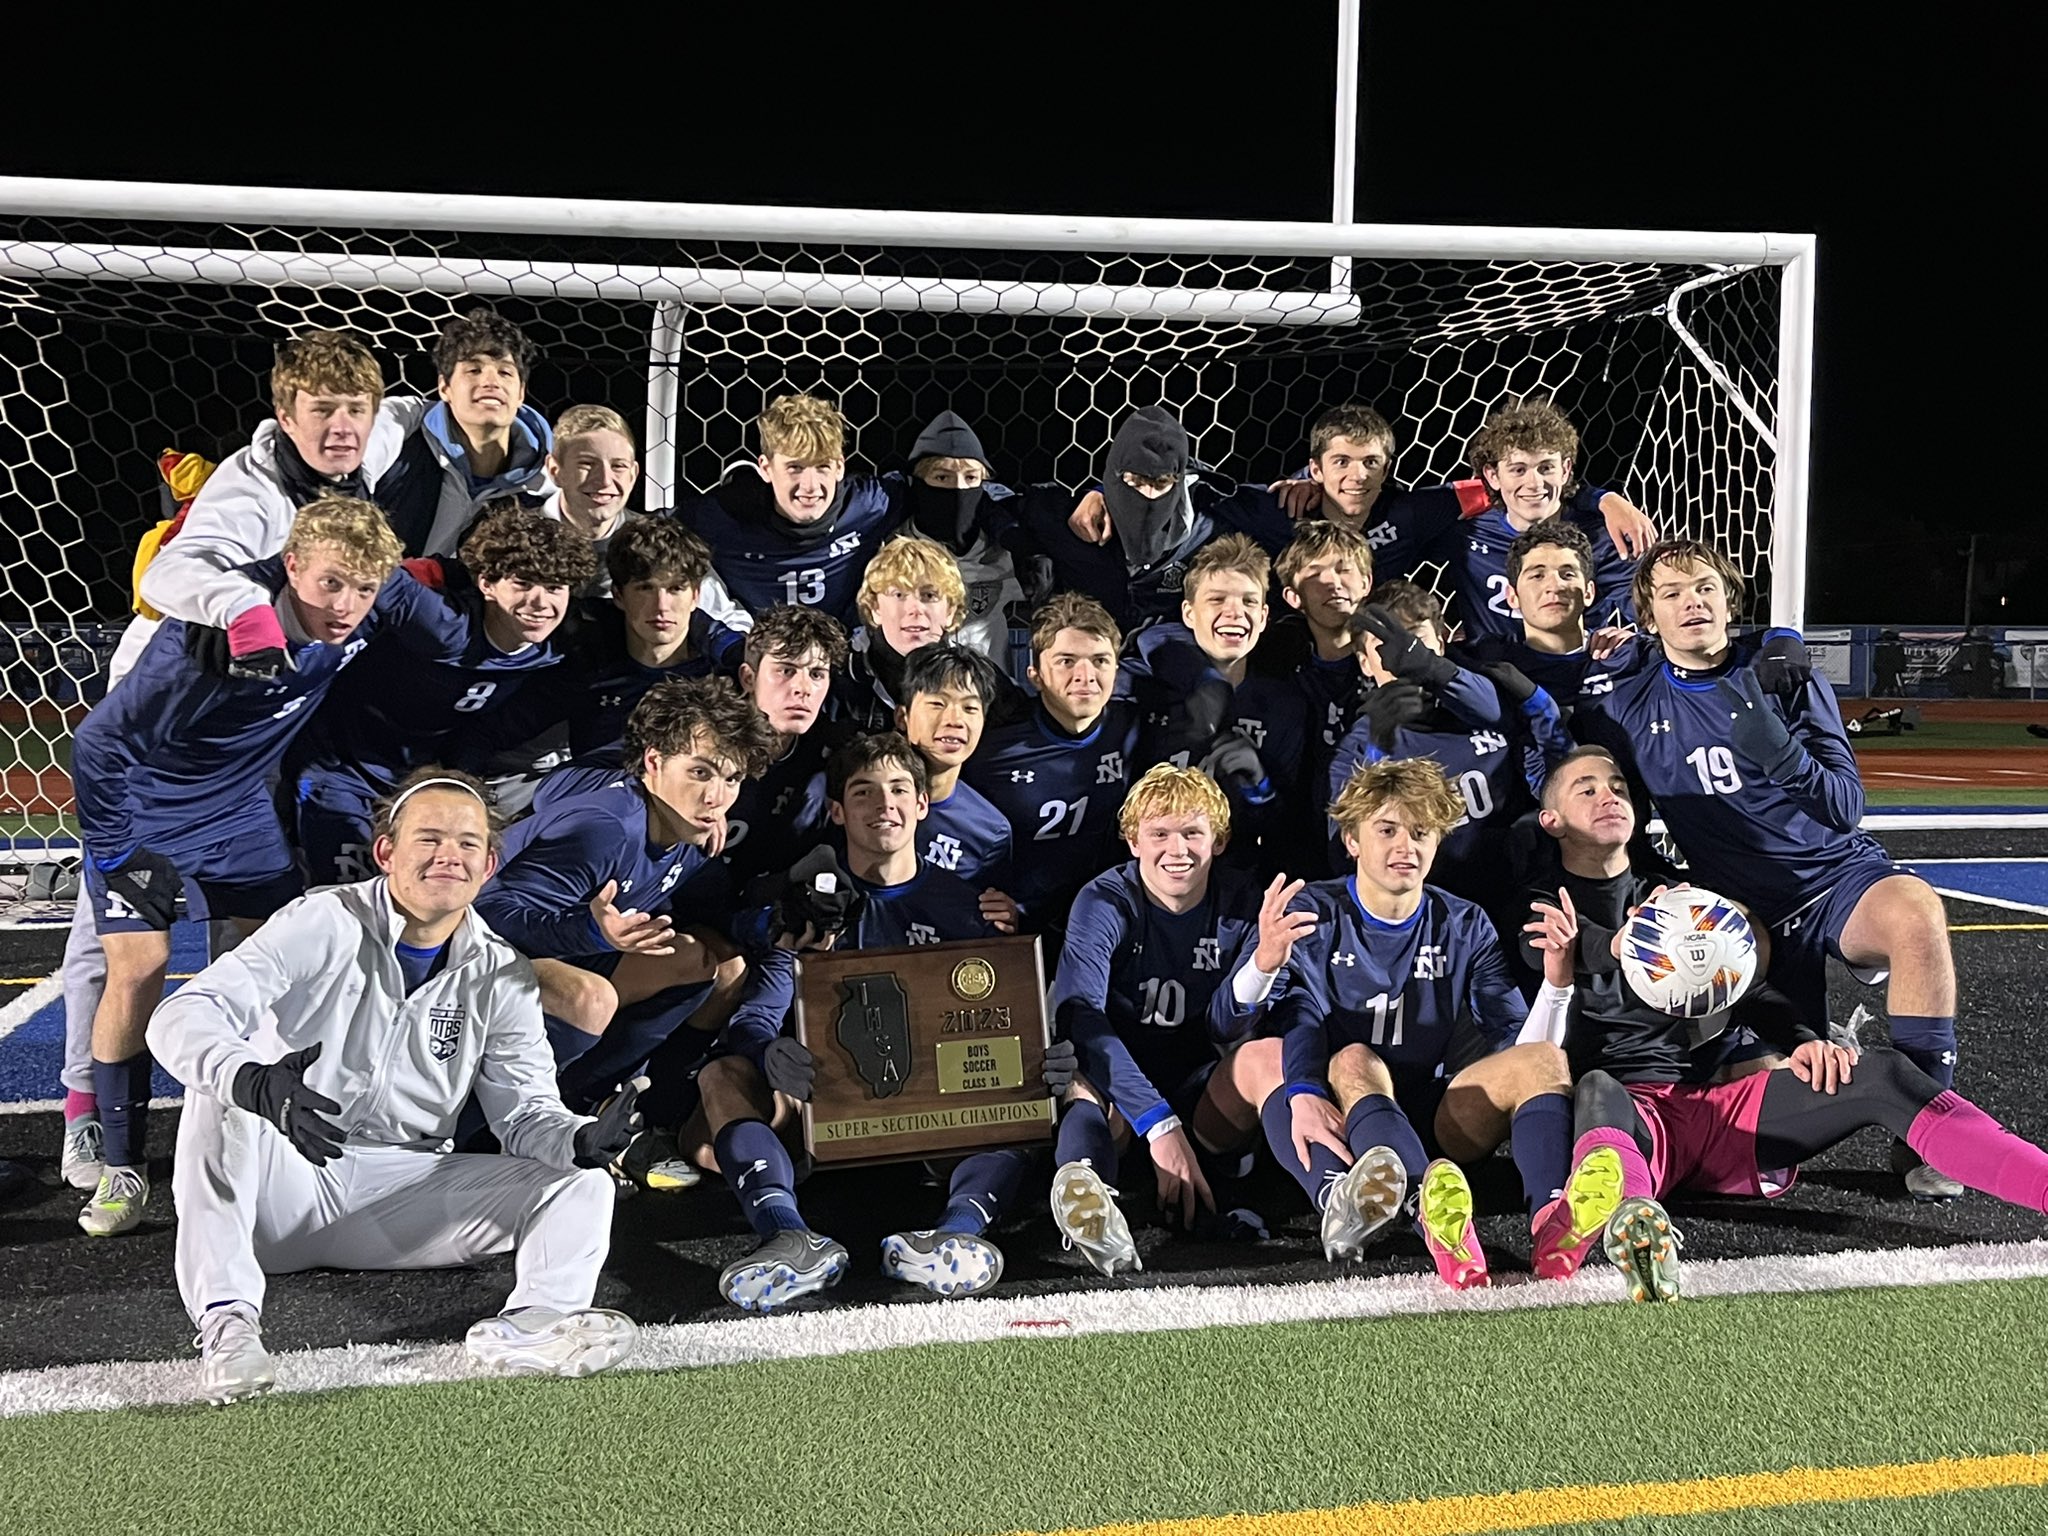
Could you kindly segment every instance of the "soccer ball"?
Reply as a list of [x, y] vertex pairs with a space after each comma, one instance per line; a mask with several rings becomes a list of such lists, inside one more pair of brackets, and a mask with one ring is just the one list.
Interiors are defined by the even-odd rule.
[[1757, 971], [1756, 939], [1747, 918], [1735, 905], [1717, 894], [1693, 886], [1678, 886], [1646, 902], [1623, 929], [1620, 948], [1621, 969], [1629, 987], [1648, 1006], [1676, 1017], [1696, 1020], [1731, 1008], [1750, 988]]

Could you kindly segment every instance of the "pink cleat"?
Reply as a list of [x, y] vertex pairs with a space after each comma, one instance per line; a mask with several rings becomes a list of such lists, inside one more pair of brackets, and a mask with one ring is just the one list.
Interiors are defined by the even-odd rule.
[[1445, 1284], [1460, 1290], [1487, 1285], [1490, 1277], [1473, 1221], [1474, 1200], [1466, 1176], [1458, 1165], [1447, 1159], [1438, 1159], [1427, 1166], [1419, 1189], [1420, 1227], [1427, 1247]]
[[1595, 1147], [1573, 1168], [1563, 1196], [1549, 1204], [1533, 1219], [1532, 1270], [1538, 1278], [1563, 1280], [1574, 1275], [1620, 1205], [1623, 1192], [1623, 1172], [1619, 1153], [1613, 1147]]

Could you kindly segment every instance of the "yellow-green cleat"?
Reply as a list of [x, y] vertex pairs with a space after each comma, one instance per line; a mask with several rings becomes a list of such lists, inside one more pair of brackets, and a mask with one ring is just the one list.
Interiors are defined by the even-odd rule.
[[1487, 1263], [1473, 1222], [1474, 1199], [1463, 1169], [1447, 1159], [1438, 1159], [1427, 1166], [1421, 1182], [1419, 1195], [1420, 1225], [1425, 1242], [1441, 1278], [1455, 1290], [1489, 1285]]

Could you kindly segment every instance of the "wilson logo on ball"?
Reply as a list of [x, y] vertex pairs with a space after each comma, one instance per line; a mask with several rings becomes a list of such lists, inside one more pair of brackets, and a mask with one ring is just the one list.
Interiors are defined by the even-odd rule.
[[1741, 910], [1721, 896], [1693, 887], [1676, 887], [1642, 904], [1623, 932], [1620, 959], [1624, 978], [1635, 995], [1652, 1008], [1682, 1018], [1700, 1018], [1729, 1009], [1744, 995], [1755, 978], [1757, 962], [1755, 935]]

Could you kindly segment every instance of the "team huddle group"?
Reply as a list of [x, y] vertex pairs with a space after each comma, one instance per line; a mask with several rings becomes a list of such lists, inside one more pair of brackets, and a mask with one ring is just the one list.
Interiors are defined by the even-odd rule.
[[[575, 404], [550, 423], [524, 399], [534, 354], [515, 325], [485, 309], [449, 321], [434, 348], [438, 398], [385, 398], [378, 361], [352, 336], [314, 331], [280, 349], [273, 417], [215, 471], [139, 572], [137, 617], [72, 753], [85, 879], [67, 953], [66, 1178], [92, 1193], [80, 1225], [111, 1237], [142, 1221], [152, 1057], [186, 1086], [173, 1169], [179, 1289], [199, 1331], [206, 1394], [226, 1402], [274, 1383], [259, 1329], [267, 1275], [304, 1269], [440, 1267], [512, 1249], [517, 1277], [504, 1310], [469, 1330], [469, 1353], [502, 1369], [586, 1375], [631, 1349], [632, 1322], [592, 1304], [619, 1190], [725, 1181], [760, 1241], [718, 1281], [734, 1305], [760, 1311], [833, 1286], [851, 1257], [801, 1213], [792, 1148], [815, 1062], [788, 1027], [799, 954], [1040, 934], [1053, 983], [1043, 1087], [1058, 1104], [1054, 1147], [995, 1147], [940, 1168], [947, 1189], [882, 1243], [882, 1271], [945, 1296], [984, 1292], [1003, 1272], [994, 1228], [1044, 1202], [1074, 1251], [1106, 1275], [1139, 1267], [1118, 1170], [1146, 1163], [1168, 1224], [1218, 1239], [1265, 1237], [1241, 1190], [1261, 1148], [1302, 1185], [1333, 1263], [1410, 1222], [1448, 1285], [1486, 1283], [1466, 1168], [1507, 1144], [1526, 1194], [1534, 1274], [1562, 1280], [1599, 1250], [1643, 1300], [1679, 1294], [1678, 1238], [1658, 1198], [1678, 1188], [1770, 1195], [1799, 1162], [1869, 1124], [1889, 1128], [1911, 1193], [1953, 1199], [1965, 1185], [2048, 1210], [2048, 1157], [1954, 1093], [1955, 985], [1940, 900], [1859, 830], [1863, 791], [1832, 694], [1792, 632], [1732, 635], [1743, 579], [1713, 546], [1666, 538], [1622, 497], [1575, 481], [1576, 432], [1547, 400], [1510, 401], [1472, 439], [1473, 480], [1413, 491], [1390, 482], [1395, 432], [1374, 410], [1343, 404], [1313, 422], [1305, 474], [1237, 484], [1194, 460], [1180, 421], [1154, 406], [1121, 422], [1090, 488], [1006, 487], [972, 423], [942, 412], [885, 475], [849, 472], [845, 422], [825, 400], [788, 394], [760, 414], [758, 456], [668, 511], [629, 512], [638, 452], [616, 411]], [[1625, 983], [1620, 934], [1645, 900], [1686, 880], [1744, 906], [1769, 957], [1765, 980], [1706, 1026], [1646, 1006]], [[1862, 1050], [1830, 1035], [1827, 954], [1889, 975], [1891, 1049]], [[171, 927], [180, 912], [211, 921], [215, 961], [165, 998]], [[1653, 806], [1689, 866], [1681, 877], [1647, 843]], [[1440, 569], [1455, 615], [1412, 575]]]

